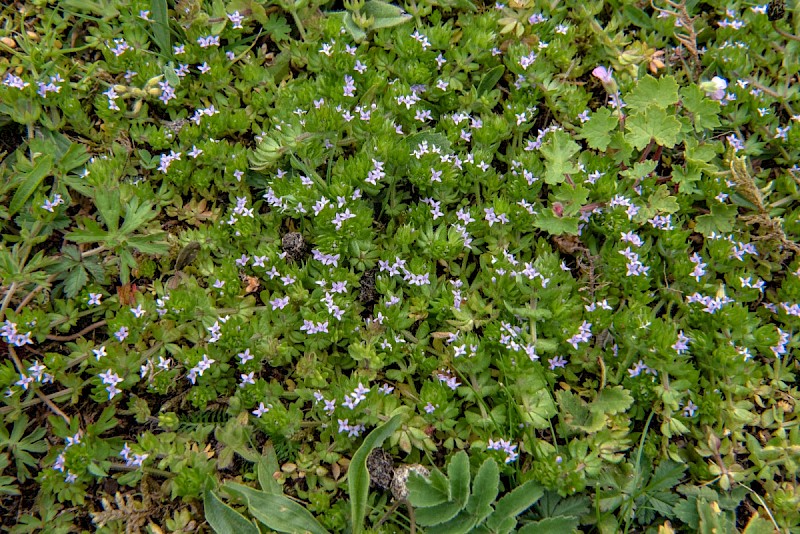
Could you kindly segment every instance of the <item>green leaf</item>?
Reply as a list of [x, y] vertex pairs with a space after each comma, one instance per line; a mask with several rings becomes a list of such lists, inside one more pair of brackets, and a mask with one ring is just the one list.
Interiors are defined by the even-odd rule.
[[733, 223], [738, 210], [736, 206], [724, 204], [714, 204], [711, 208], [711, 213], [709, 214], [698, 216], [696, 220], [695, 230], [708, 237], [712, 232], [721, 233], [726, 233], [732, 231], [733, 227]]
[[374, 448], [381, 446], [384, 441], [393, 434], [402, 422], [402, 416], [398, 414], [384, 424], [370, 432], [352, 458], [348, 473], [348, 491], [350, 499], [351, 508], [352, 530], [354, 534], [358, 534], [362, 531], [366, 512], [369, 489], [369, 476], [366, 464], [367, 457]]
[[[558, 412], [547, 383], [539, 374], [528, 373], [520, 377], [512, 384], [507, 387], [513, 395], [523, 419], [523, 423], [529, 424], [538, 429], [551, 428], [551, 420]], [[537, 351], [540, 347], [537, 342]]]
[[407, 481], [408, 497], [409, 502], [416, 508], [425, 508], [435, 506], [450, 501], [450, 483], [446, 477], [437, 470], [431, 472], [429, 477], [424, 477], [413, 471], [411, 472]]
[[311, 513], [298, 503], [282, 495], [269, 494], [237, 483], [228, 482], [222, 487], [226, 490], [241, 496], [247, 501], [249, 511], [255, 518], [270, 529], [283, 533], [298, 534], [308, 532], [312, 534], [327, 534], [327, 530], [321, 526]]
[[367, 35], [365, 31], [356, 24], [352, 17], [352, 15], [349, 11], [342, 13], [343, 25], [345, 28], [351, 35], [355, 41], [359, 43], [364, 41]]
[[633, 167], [622, 171], [620, 171], [620, 175], [624, 176], [632, 180], [643, 179], [657, 168], [658, 162], [651, 160], [645, 160], [647, 161], [634, 163]]
[[426, 534], [466, 534], [471, 532], [476, 523], [474, 516], [466, 513], [462, 513], [444, 523], [431, 528], [426, 529]]
[[560, 390], [556, 392], [556, 398], [561, 409], [561, 419], [564, 425], [574, 434], [576, 430], [592, 434], [597, 432], [604, 428], [605, 424], [604, 418], [601, 414], [590, 411], [588, 405], [573, 392], [564, 390]]
[[540, 484], [534, 480], [530, 480], [503, 496], [497, 503], [494, 511], [486, 522], [486, 526], [494, 531], [499, 530], [502, 524], [509, 518], [513, 518], [526, 510], [538, 501], [543, 496], [544, 491]]
[[51, 155], [47, 154], [37, 158], [34, 166], [31, 170], [27, 172], [20, 185], [15, 192], [9, 204], [8, 211], [8, 218], [19, 212], [40, 185], [46, 176], [50, 174], [54, 164], [54, 160]]
[[463, 506], [466, 505], [470, 495], [470, 478], [469, 459], [467, 454], [464, 450], [460, 451], [452, 458], [448, 467], [448, 475], [450, 483], [450, 500], [459, 503]]
[[678, 102], [679, 98], [678, 93], [678, 85], [673, 76], [664, 76], [658, 79], [647, 75], [638, 81], [636, 85], [627, 95], [623, 100], [628, 105], [630, 109], [639, 112], [643, 112], [649, 107], [654, 107], [662, 110]]
[[566, 174], [577, 173], [581, 169], [571, 159], [580, 151], [580, 147], [571, 137], [567, 132], [561, 131], [555, 131], [541, 149], [541, 152], [547, 162], [546, 169], [544, 175], [546, 183], [551, 185], [563, 182]]
[[617, 386], [610, 388], [606, 388], [600, 391], [597, 397], [589, 406], [589, 410], [594, 413], [598, 413], [612, 415], [624, 412], [631, 406], [634, 400], [630, 393], [621, 386]]
[[427, 527], [447, 522], [460, 513], [463, 509], [463, 505], [459, 503], [449, 501], [438, 505], [415, 510], [415, 521], [421, 526]]
[[759, 513], [757, 511], [751, 518], [742, 533], [743, 534], [774, 534], [775, 528], [771, 522], [763, 518], [759, 517]]
[[507, 301], [504, 301], [504, 305], [509, 312], [515, 315], [519, 315], [521, 317], [538, 321], [550, 319], [553, 315], [552, 311], [545, 308], [537, 308], [533, 309], [529, 307], [515, 307]]
[[107, 469], [103, 466], [99, 465], [95, 462], [90, 462], [87, 468], [88, 472], [96, 477], [101, 478], [107, 477], [108, 473]]
[[257, 477], [263, 491], [269, 493], [278, 495], [282, 494], [282, 490], [281, 486], [278, 482], [272, 475], [280, 470], [274, 447], [269, 441], [265, 447], [265, 451], [259, 460], [257, 466]]
[[204, 508], [205, 518], [214, 531], [218, 534], [259, 534], [259, 529], [250, 521], [237, 511], [219, 499], [215, 493], [211, 491], [206, 491], [204, 497]]
[[480, 522], [491, 513], [491, 505], [497, 497], [499, 489], [499, 468], [496, 461], [492, 458], [487, 458], [481, 466], [473, 482], [472, 494], [467, 505], [466, 510], [476, 518], [476, 522]]
[[289, 40], [291, 33], [291, 29], [285, 17], [276, 13], [271, 13], [263, 25], [264, 32], [269, 36], [272, 41], [277, 43], [287, 41]]
[[671, 148], [677, 144], [682, 124], [671, 114], [662, 109], [650, 106], [644, 112], [630, 115], [626, 122], [627, 133], [624, 139], [638, 150], [644, 149], [653, 138], [658, 145]]
[[84, 145], [70, 142], [70, 143], [67, 149], [57, 162], [56, 165], [61, 172], [65, 174], [75, 169], [83, 166], [91, 157]]
[[698, 133], [706, 129], [712, 129], [720, 126], [719, 115], [721, 108], [720, 103], [705, 96], [704, 92], [696, 85], [693, 84], [689, 86], [681, 88], [680, 93], [683, 106], [691, 115], [693, 122], [695, 131]]
[[657, 213], [663, 214], [664, 213], [671, 214], [679, 211], [680, 207], [677, 201], [676, 197], [670, 195], [666, 184], [661, 184], [653, 194], [649, 198], [649, 207]]
[[582, 206], [588, 201], [589, 194], [589, 190], [581, 184], [571, 185], [564, 183], [554, 189], [554, 200], [562, 203], [564, 217], [569, 217], [578, 215]]
[[68, 275], [64, 281], [64, 293], [67, 298], [74, 298], [88, 281], [88, 272], [80, 265], [70, 270]]
[[153, 22], [153, 33], [155, 42], [164, 56], [171, 59], [172, 53], [170, 38], [169, 21], [167, 4], [167, 0], [151, 0], [150, 11], [150, 17]]
[[546, 232], [551, 235], [559, 235], [563, 234], [578, 235], [579, 218], [575, 217], [558, 217], [550, 207], [538, 213], [534, 221], [534, 226]]
[[571, 516], [561, 516], [557, 517], [546, 518], [538, 521], [526, 524], [524, 527], [518, 530], [518, 534], [573, 534], [579, 526], [580, 522], [579, 518]]
[[72, 231], [66, 235], [66, 239], [79, 243], [92, 243], [106, 240], [110, 236], [97, 222], [90, 219], [85, 219], [82, 221], [85, 228]]
[[504, 65], [498, 65], [485, 73], [480, 82], [477, 88], [477, 97], [479, 98], [493, 89], [504, 74], [505, 69]]
[[595, 111], [587, 122], [583, 124], [579, 137], [586, 140], [589, 147], [596, 150], [605, 151], [611, 141], [610, 132], [614, 131], [619, 125], [619, 121], [616, 117], [612, 117], [612, 111], [607, 107], [603, 107]]
[[[115, 233], [119, 228], [119, 220], [122, 213], [122, 207], [120, 203], [119, 188], [108, 188], [100, 187], [95, 191], [94, 201], [97, 208], [104, 223], [111, 233]], [[138, 199], [134, 199], [133, 201], [138, 207]]]
[[678, 192], [685, 195], [693, 194], [697, 189], [694, 184], [702, 179], [702, 172], [694, 165], [688, 164], [685, 169], [679, 166], [673, 166], [672, 171], [672, 181], [679, 185]]
[[138, 198], [134, 197], [125, 207], [125, 220], [119, 231], [123, 235], [132, 233], [141, 226], [155, 218], [158, 214], [152, 209], [152, 205], [148, 203], [140, 203]]
[[622, 10], [625, 16], [625, 20], [630, 22], [638, 29], [652, 29], [653, 26], [650, 17], [641, 9], [629, 4], [624, 6]]
[[647, 485], [645, 493], [651, 493], [672, 489], [679, 484], [687, 467], [671, 460], [665, 460], [660, 463], [654, 472]]
[[169, 245], [163, 242], [155, 241], [161, 236], [166, 235], [162, 232], [157, 232], [159, 233], [142, 236], [136, 236], [128, 238], [129, 245], [142, 253], [147, 254], [159, 255], [167, 253], [169, 250]]
[[396, 26], [405, 23], [413, 17], [399, 7], [379, 0], [367, 0], [361, 10], [362, 14], [375, 19], [369, 28], [374, 29], [378, 29]]

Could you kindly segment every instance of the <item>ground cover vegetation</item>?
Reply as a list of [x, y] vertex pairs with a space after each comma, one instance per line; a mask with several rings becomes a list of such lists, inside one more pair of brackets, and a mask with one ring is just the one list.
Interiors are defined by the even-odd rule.
[[11, 532], [123, 531], [316, 532], [799, 532], [800, 518], [797, 336], [800, 323], [800, 3], [736, 1], [574, 1], [516, 0], [492, 5], [463, 0], [412, 0], [397, 6], [377, 0], [181, 0], [5, 1], [0, 24], [0, 280], [0, 505], [3, 527]]

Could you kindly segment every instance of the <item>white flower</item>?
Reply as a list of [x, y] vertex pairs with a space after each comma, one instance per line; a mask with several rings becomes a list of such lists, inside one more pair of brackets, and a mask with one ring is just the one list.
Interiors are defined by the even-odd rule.
[[259, 418], [266, 413], [270, 412], [269, 411], [272, 407], [273, 406], [269, 404], [265, 405], [263, 402], [260, 402], [258, 407], [257, 409], [252, 411], [252, 412], [255, 416]]

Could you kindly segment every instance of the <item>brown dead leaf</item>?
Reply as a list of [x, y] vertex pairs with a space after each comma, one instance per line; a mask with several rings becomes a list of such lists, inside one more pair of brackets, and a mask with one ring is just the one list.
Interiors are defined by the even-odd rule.
[[136, 295], [138, 291], [136, 284], [125, 284], [117, 287], [117, 294], [119, 298], [120, 305], [125, 306], [134, 306], [136, 303]]
[[252, 293], [258, 290], [260, 286], [260, 280], [256, 277], [247, 275], [244, 279], [246, 283], [245, 290], [246, 294]]

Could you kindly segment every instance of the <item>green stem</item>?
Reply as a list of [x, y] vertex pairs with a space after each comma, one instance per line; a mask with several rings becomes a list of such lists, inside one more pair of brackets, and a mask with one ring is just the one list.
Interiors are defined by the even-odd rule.
[[300, 19], [297, 14], [296, 10], [291, 10], [290, 12], [300, 34], [302, 40], [305, 41], [306, 37], [304, 27]]
[[155, 468], [144, 466], [139, 467], [133, 466], [129, 466], [124, 464], [118, 463], [111, 463], [110, 469], [116, 471], [121, 471], [132, 472], [141, 469], [145, 473], [158, 476], [165, 478], [172, 478], [177, 475], [171, 472]]

